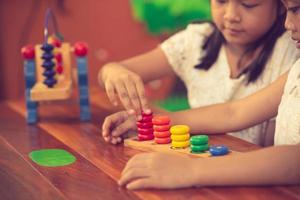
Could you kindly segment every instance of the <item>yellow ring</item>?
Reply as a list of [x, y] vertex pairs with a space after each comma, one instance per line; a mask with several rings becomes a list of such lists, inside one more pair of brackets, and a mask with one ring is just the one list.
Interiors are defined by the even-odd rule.
[[190, 139], [190, 134], [185, 134], [183, 135], [171, 135], [171, 139], [174, 141], [185, 141]]
[[172, 126], [170, 129], [171, 134], [178, 135], [185, 134], [190, 132], [190, 130], [189, 126], [185, 125], [174, 125], [176, 126]]
[[172, 141], [172, 147], [177, 148], [181, 148], [188, 147], [190, 145], [190, 141], [188, 140], [186, 141]]

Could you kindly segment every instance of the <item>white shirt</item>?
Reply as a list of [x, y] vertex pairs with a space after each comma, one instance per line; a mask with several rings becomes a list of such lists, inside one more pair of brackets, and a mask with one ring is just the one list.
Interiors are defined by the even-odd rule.
[[[202, 24], [191, 24], [184, 30], [171, 37], [162, 43], [161, 47], [174, 71], [183, 81], [187, 89], [188, 100], [191, 108], [195, 108], [208, 105], [230, 101], [242, 98], [254, 93], [268, 85], [289, 69], [296, 60], [300, 57], [294, 43], [290, 38], [289, 33], [284, 33], [277, 41], [275, 45], [274, 50], [268, 61], [264, 70], [258, 79], [253, 83], [246, 85], [247, 80], [245, 74], [235, 79], [230, 78], [230, 69], [225, 51], [224, 46], [221, 47], [218, 57], [216, 61], [209, 70], [195, 69], [194, 66], [199, 63], [200, 58], [204, 56], [205, 52], [201, 48], [207, 36], [209, 36], [213, 29], [209, 23]], [[263, 144], [266, 129], [268, 121], [261, 124], [241, 131], [230, 134], [256, 144]]]
[[275, 145], [294, 144], [300, 143], [300, 58], [293, 66], [290, 71], [288, 77], [284, 90], [284, 93], [282, 97], [281, 102], [279, 106], [278, 113], [276, 120], [275, 142], [274, 140]]

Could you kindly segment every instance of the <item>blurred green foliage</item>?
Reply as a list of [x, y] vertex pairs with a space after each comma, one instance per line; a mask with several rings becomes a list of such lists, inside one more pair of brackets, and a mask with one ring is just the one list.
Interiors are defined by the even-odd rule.
[[171, 33], [179, 29], [184, 27], [192, 21], [197, 20], [211, 20], [210, 7], [210, 0], [131, 0], [131, 4], [134, 16], [138, 21], [145, 23], [147, 28], [149, 32], [156, 35], [164, 33]]

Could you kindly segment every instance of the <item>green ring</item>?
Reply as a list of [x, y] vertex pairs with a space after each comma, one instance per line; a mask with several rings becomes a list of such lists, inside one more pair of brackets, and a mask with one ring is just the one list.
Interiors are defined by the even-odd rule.
[[191, 144], [194, 145], [204, 145], [208, 143], [209, 137], [206, 135], [195, 135], [197, 136], [192, 136], [190, 139]]
[[191, 145], [190, 147], [193, 152], [201, 152], [205, 151], [209, 149], [209, 145], [207, 144], [203, 144], [205, 145]]

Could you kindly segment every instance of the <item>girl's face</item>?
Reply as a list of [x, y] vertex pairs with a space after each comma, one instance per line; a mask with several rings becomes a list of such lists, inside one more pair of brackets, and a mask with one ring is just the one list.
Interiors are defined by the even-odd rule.
[[298, 49], [300, 49], [300, 0], [286, 0], [284, 1], [287, 8], [287, 17], [285, 23], [285, 25], [286, 29], [290, 31], [292, 39], [295, 40], [296, 44]]
[[216, 25], [223, 35], [227, 43], [237, 45], [246, 46], [254, 42], [267, 32], [271, 27], [274, 23], [277, 17], [278, 11], [278, 5], [276, 0], [211, 0], [211, 8], [213, 20]]

